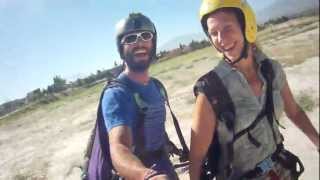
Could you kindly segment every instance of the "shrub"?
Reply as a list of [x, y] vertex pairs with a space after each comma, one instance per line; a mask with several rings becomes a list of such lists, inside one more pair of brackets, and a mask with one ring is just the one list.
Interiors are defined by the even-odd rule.
[[309, 94], [303, 93], [302, 92], [298, 95], [297, 99], [298, 103], [303, 110], [306, 111], [312, 111], [314, 108], [316, 104], [312, 97]]

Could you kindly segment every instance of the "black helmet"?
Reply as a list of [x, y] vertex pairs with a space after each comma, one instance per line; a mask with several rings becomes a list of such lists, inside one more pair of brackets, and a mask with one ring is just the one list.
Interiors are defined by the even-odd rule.
[[156, 56], [156, 49], [157, 33], [154, 25], [151, 20], [147, 17], [140, 13], [130, 13], [128, 17], [121, 20], [117, 23], [116, 28], [116, 35], [117, 47], [121, 58], [124, 59], [123, 54], [123, 48], [121, 42], [122, 37], [127, 34], [138, 31], [148, 31], [152, 33], [153, 35], [153, 41], [152, 58], [153, 60]]

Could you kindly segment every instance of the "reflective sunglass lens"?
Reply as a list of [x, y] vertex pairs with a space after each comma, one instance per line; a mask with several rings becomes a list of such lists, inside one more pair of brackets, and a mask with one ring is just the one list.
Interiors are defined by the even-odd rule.
[[133, 44], [137, 42], [138, 38], [140, 38], [144, 41], [148, 41], [152, 39], [153, 38], [153, 34], [150, 32], [142, 32], [140, 33], [130, 34], [124, 37], [122, 41], [121, 42], [125, 44]]
[[127, 36], [124, 40], [124, 43], [132, 43], [136, 42], [138, 36], [135, 34]]
[[148, 32], [145, 32], [141, 33], [141, 36], [143, 40], [147, 41], [152, 39], [152, 33]]

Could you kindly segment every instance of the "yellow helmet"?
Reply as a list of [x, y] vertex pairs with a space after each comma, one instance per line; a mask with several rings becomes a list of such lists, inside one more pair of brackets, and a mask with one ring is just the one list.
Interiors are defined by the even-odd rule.
[[249, 43], [254, 43], [256, 40], [257, 31], [257, 27], [255, 15], [252, 9], [246, 0], [203, 0], [200, 9], [200, 18], [202, 26], [205, 30], [206, 22], [205, 23], [206, 18], [205, 17], [211, 13], [212, 13], [222, 8], [237, 8], [241, 10], [244, 16], [245, 24], [245, 32], [244, 32], [246, 39]]

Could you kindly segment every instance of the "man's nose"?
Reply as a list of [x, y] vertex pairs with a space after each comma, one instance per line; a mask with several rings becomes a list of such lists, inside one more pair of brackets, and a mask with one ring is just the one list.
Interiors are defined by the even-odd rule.
[[217, 39], [219, 44], [222, 45], [223, 45], [224, 40], [225, 36], [224, 38], [224, 33], [220, 32], [218, 32]]
[[141, 36], [138, 36], [137, 39], [136, 44], [139, 45], [143, 44], [144, 42], [144, 41]]

